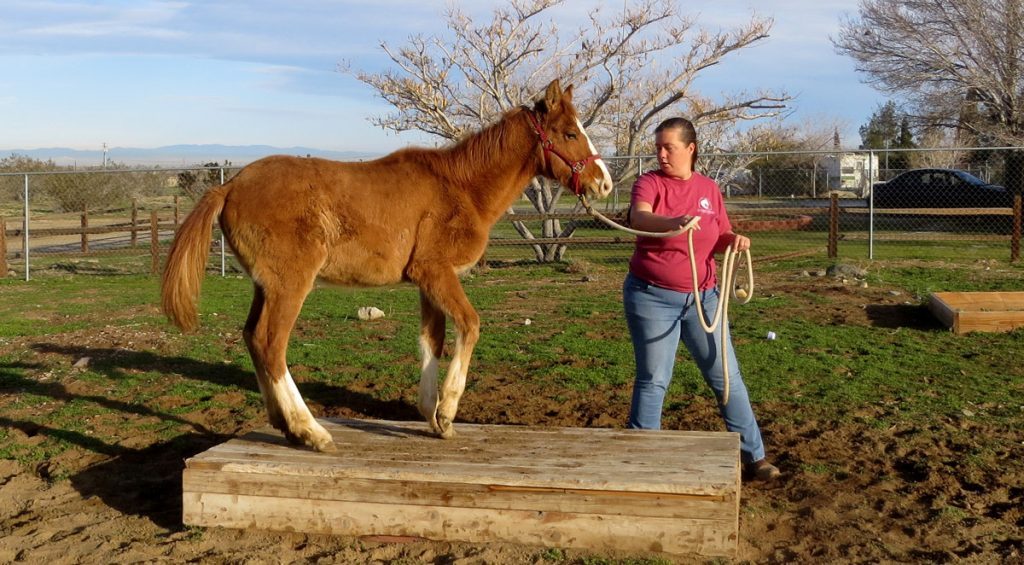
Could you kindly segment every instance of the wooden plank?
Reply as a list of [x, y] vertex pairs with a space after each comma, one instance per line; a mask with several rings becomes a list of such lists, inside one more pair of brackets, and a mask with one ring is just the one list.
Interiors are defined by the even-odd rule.
[[713, 556], [731, 556], [735, 554], [738, 533], [731, 525], [702, 520], [627, 516], [613, 517], [602, 514], [567, 513], [552, 511], [527, 511], [343, 502], [308, 499], [283, 499], [259, 496], [203, 493], [185, 493], [183, 500], [186, 509], [185, 524], [207, 527], [251, 528], [335, 535], [390, 535], [473, 542], [512, 542], [552, 547], [580, 548], [598, 551], [645, 551]]
[[939, 320], [957, 334], [965, 334], [973, 331], [994, 332], [1009, 331], [1019, 327], [1024, 327], [1024, 292], [938, 292], [931, 295], [928, 307]]
[[956, 312], [938, 295], [941, 293], [933, 293], [929, 302], [929, 308], [940, 322], [947, 327], [952, 329], [956, 334]]
[[962, 242], [966, 241], [977, 242], [995, 242], [1008, 241], [1010, 236], [1004, 235], [960, 234], [952, 234], [937, 232], [914, 232], [908, 233], [876, 232], [873, 237], [866, 233], [845, 233], [842, 238], [847, 241], [864, 241], [872, 239], [876, 241], [917, 241], [942, 242], [953, 241]]
[[[439, 479], [462, 482], [503, 482], [514, 485], [530, 484], [552, 488], [591, 488], [717, 495], [731, 488], [736, 454], [731, 436], [713, 432], [653, 432], [640, 430], [595, 430], [566, 428], [546, 429], [522, 427], [456, 424], [456, 438], [442, 442], [429, 433], [424, 422], [336, 421], [325, 420], [324, 425], [331, 432], [338, 450], [337, 454], [324, 454], [291, 446], [277, 431], [262, 430], [234, 439], [188, 460], [189, 467], [220, 468], [228, 471], [291, 474], [312, 474], [335, 477], [370, 478], [385, 476], [393, 480], [428, 481]], [[623, 477], [622, 468], [633, 468], [639, 476]]]
[[604, 245], [613, 244], [634, 244], [635, 240], [635, 236], [625, 236], [621, 237], [555, 237], [524, 239], [501, 238], [493, 239], [489, 239], [488, 246], [520, 246], [539, 245], [562, 244], [600, 244]]
[[426, 482], [303, 475], [260, 474], [249, 472], [231, 472], [213, 469], [189, 468], [183, 479], [184, 492], [235, 495], [255, 493], [265, 496], [286, 499], [306, 499], [397, 504], [491, 508], [505, 510], [533, 510], [543, 508], [549, 511], [598, 513], [613, 515], [701, 519], [727, 521], [734, 517], [729, 504], [724, 504], [732, 499], [733, 493], [714, 496], [587, 489], [573, 489], [464, 483], [456, 481]]
[[188, 525], [254, 528], [351, 535], [408, 535], [440, 540], [499, 541], [552, 546], [731, 556], [736, 551], [740, 488], [738, 435], [732, 433], [529, 427], [458, 424], [456, 438], [444, 441], [433, 436], [424, 422], [321, 420], [339, 447], [337, 453], [321, 453], [289, 445], [278, 431], [267, 428], [231, 440], [187, 460], [183, 478], [183, 519]]
[[[894, 214], [899, 215], [936, 216], [981, 216], [1004, 215], [1012, 215], [1012, 208], [1005, 208], [874, 208], [874, 213], [880, 215]], [[843, 213], [860, 214], [867, 214], [871, 212], [871, 208], [856, 208], [850, 207], [841, 209]]]

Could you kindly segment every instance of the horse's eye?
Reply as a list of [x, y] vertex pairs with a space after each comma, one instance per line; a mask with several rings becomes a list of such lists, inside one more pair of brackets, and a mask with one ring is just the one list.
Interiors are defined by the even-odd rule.
[[573, 132], [566, 132], [565, 135], [566, 139], [571, 140], [576, 140], [577, 138], [577, 134]]

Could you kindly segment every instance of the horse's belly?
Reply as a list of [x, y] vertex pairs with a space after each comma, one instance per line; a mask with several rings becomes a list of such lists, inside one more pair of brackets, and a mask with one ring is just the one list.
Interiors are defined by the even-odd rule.
[[349, 286], [378, 286], [401, 282], [405, 266], [408, 260], [409, 250], [400, 247], [377, 246], [371, 249], [357, 244], [343, 244], [333, 246], [323, 267], [317, 275], [320, 279], [333, 284]]

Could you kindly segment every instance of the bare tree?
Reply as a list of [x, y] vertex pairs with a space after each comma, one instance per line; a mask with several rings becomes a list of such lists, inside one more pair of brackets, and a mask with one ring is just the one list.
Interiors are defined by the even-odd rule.
[[[788, 123], [779, 117], [755, 125], [739, 133], [727, 150], [719, 149], [702, 154], [697, 166], [704, 173], [717, 181], [727, 195], [751, 194], [758, 190], [758, 179], [768, 178], [765, 184], [776, 188], [779, 194], [810, 193], [815, 190], [815, 171], [829, 155], [821, 152], [833, 148], [834, 133], [845, 127], [839, 120], [821, 117], [808, 118], [796, 124]], [[804, 181], [796, 182], [791, 178], [782, 178], [783, 170], [800, 178], [807, 177]], [[766, 171], [772, 172], [773, 177], [766, 176]]]
[[905, 97], [919, 126], [952, 128], [976, 137], [989, 144], [1018, 145], [1024, 142], [1024, 78], [1021, 67], [1024, 61], [1024, 0], [861, 0], [858, 18], [845, 18], [833, 43], [837, 51], [855, 59], [858, 70], [867, 74], [866, 82], [882, 91]]
[[[736, 122], [778, 116], [791, 98], [782, 92], [735, 93], [714, 101], [695, 92], [692, 85], [700, 72], [722, 62], [724, 58], [767, 37], [773, 20], [756, 17], [737, 29], [712, 32], [697, 27], [695, 19], [678, 13], [678, 3], [670, 0], [630, 0], [621, 10], [606, 15], [599, 9], [592, 12], [586, 25], [564, 33], [552, 15], [565, 0], [512, 0], [494, 10], [490, 22], [478, 23], [454, 5], [445, 12], [446, 35], [412, 37], [404, 47], [381, 46], [395, 66], [383, 72], [352, 71], [345, 63], [339, 67], [370, 86], [396, 109], [393, 113], [372, 119], [377, 126], [397, 132], [419, 130], [453, 142], [510, 109], [530, 101], [553, 77], [576, 86], [576, 103], [588, 132], [604, 154], [632, 155], [648, 149], [649, 130], [661, 118], [673, 113], [688, 116], [701, 128], [704, 145], [715, 146]], [[536, 178], [524, 193], [539, 213], [552, 213], [564, 190], [560, 185]], [[568, 237], [577, 228], [551, 219], [542, 225], [543, 237]], [[564, 251], [564, 246], [534, 245], [538, 260], [559, 259]], [[611, 167], [617, 183], [632, 182], [635, 167]], [[521, 221], [514, 224], [524, 239], [536, 237]]]
[[911, 167], [918, 168], [955, 168], [963, 166], [968, 155], [964, 151], [955, 149], [961, 145], [956, 139], [955, 132], [944, 128], [929, 128], [920, 133], [921, 146], [927, 148], [927, 151], [916, 151], [907, 156]]

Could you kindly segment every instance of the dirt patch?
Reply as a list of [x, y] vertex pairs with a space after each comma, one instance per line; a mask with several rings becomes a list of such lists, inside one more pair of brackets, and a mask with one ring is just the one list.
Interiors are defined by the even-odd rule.
[[[74, 446], [30, 468], [14, 460], [0, 460], [0, 562], [103, 563], [111, 562], [502, 563], [586, 562], [666, 556], [601, 555], [506, 544], [441, 543], [413, 538], [353, 538], [183, 527], [181, 520], [181, 475], [184, 459], [263, 423], [262, 411], [251, 375], [229, 365], [210, 365], [170, 356], [167, 334], [114, 327], [49, 336], [45, 344], [13, 340], [0, 344], [5, 351], [27, 350], [21, 363], [34, 377], [20, 385], [18, 398], [0, 396], [0, 421], [11, 444], [27, 450], [54, 436]], [[786, 477], [775, 485], [748, 484], [742, 490], [739, 560], [763, 563], [845, 563], [910, 562], [1023, 563], [1024, 557], [1024, 480], [1020, 431], [963, 417], [919, 427], [909, 423], [886, 427], [876, 425], [899, 409], [894, 405], [848, 407], [843, 422], [794, 418], [790, 404], [762, 403], [756, 407], [772, 457]], [[498, 374], [476, 375], [458, 416], [462, 422], [515, 425], [621, 427], [628, 409], [629, 386], [553, 391]], [[892, 327], [936, 323], [922, 313], [916, 299], [885, 288], [865, 287], [833, 278], [783, 273], [761, 277], [764, 295], [819, 298], [790, 301], [793, 312], [818, 323]], [[341, 389], [304, 383], [314, 411], [323, 416], [416, 420], [414, 385], [382, 394], [373, 382], [356, 380]], [[126, 382], [152, 372], [201, 376], [204, 382], [232, 383], [237, 389], [204, 393], [199, 378], [184, 383], [192, 388], [147, 399], [143, 406], [104, 399], [117, 380], [95, 382], [79, 379], [72, 365], [87, 356], [90, 363], [113, 366], [112, 374]], [[86, 397], [114, 411], [99, 415], [82, 413], [82, 428], [29, 424], [18, 415], [56, 410], [55, 401]], [[666, 413], [665, 428], [722, 430], [718, 413], [706, 397], [694, 396]], [[506, 313], [513, 324], [530, 313], [513, 309]], [[140, 380], [133, 390], [144, 397], [150, 389]], [[678, 558], [680, 564], [705, 560]], [[1001, 451], [989, 445], [1015, 445]]]

